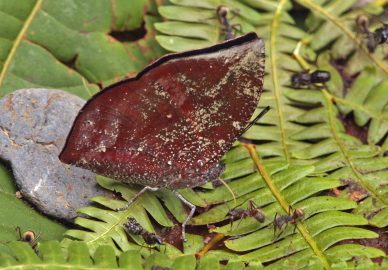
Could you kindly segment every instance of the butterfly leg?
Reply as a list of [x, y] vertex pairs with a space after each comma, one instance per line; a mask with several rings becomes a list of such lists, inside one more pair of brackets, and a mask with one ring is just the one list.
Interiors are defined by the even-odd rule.
[[125, 210], [135, 201], [144, 193], [148, 190], [155, 191], [156, 191], [160, 188], [154, 188], [147, 186], [145, 186], [135, 197], [128, 202], [125, 206], [121, 208], [117, 208], [116, 211], [121, 211]]
[[178, 192], [174, 190], [171, 191], [184, 203], [191, 208], [191, 210], [188, 216], [184, 222], [183, 221], [182, 228], [182, 238], [185, 243], [187, 241], [185, 237], [185, 228], [188, 222], [190, 221], [194, 214], [196, 207], [195, 205], [191, 203], [187, 200]]

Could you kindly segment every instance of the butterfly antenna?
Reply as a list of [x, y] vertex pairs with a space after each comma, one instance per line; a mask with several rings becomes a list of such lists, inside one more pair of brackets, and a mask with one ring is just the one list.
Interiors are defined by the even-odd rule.
[[187, 242], [187, 240], [185, 236], [185, 229], [188, 222], [190, 221], [194, 214], [196, 209], [196, 207], [195, 205], [191, 203], [182, 196], [178, 191], [174, 190], [171, 191], [185, 204], [189, 207], [191, 208], [191, 210], [188, 216], [184, 222], [182, 224], [182, 240], [185, 242]]
[[246, 126], [241, 134], [245, 133], [249, 128], [250, 128], [259, 120], [270, 110], [270, 107], [268, 106], [265, 108], [264, 108], [260, 114], [247, 126]]

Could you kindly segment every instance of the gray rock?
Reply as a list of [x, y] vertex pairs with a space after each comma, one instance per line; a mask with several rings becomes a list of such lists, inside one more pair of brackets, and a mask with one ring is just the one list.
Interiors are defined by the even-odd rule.
[[92, 203], [88, 199], [95, 196], [105, 196], [112, 193], [98, 186], [95, 180], [95, 174], [87, 170], [63, 164], [58, 158], [74, 119], [85, 101], [65, 91], [42, 89], [21, 89], [0, 99], [0, 159], [9, 164], [13, 172], [22, 196], [36, 206], [39, 210], [45, 214], [71, 223], [77, 215], [74, 211], [81, 207], [88, 206]]

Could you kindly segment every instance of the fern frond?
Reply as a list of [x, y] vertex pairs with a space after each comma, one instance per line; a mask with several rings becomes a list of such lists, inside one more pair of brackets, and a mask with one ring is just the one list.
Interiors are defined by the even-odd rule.
[[368, 131], [368, 144], [377, 144], [388, 133], [388, 80], [384, 80], [379, 82], [377, 81], [376, 66], [367, 66], [357, 78], [348, 92], [345, 98], [341, 98], [341, 96], [335, 98], [338, 107], [344, 115], [353, 111], [355, 121], [357, 125], [362, 126], [366, 125], [371, 120]]
[[[216, 2], [202, 1], [198, 2], [188, 1], [176, 0], [171, 2], [175, 4], [170, 6], [163, 6], [159, 8], [160, 15], [171, 21], [155, 23], [155, 29], [166, 35], [157, 35], [156, 38], [160, 45], [169, 51], [178, 52], [209, 46], [220, 42], [225, 39], [223, 31], [224, 26], [219, 23], [216, 17], [216, 10], [218, 6]], [[232, 25], [238, 25], [241, 30], [240, 35], [255, 30], [254, 26], [260, 19], [260, 14], [252, 8], [241, 2], [237, 1], [226, 1], [219, 4], [225, 5], [230, 9], [232, 14], [228, 15], [233, 17]]]
[[[75, 223], [91, 231], [71, 230], [67, 231], [66, 236], [86, 241], [92, 253], [101, 245], [103, 244], [112, 246], [118, 256], [123, 251], [137, 249], [144, 243], [140, 236], [131, 234], [131, 236], [139, 245], [129, 242], [124, 229], [123, 224], [127, 222], [127, 217], [134, 217], [148, 232], [155, 232], [147, 213], [148, 211], [156, 221], [163, 226], [167, 227], [174, 226], [170, 219], [167, 216], [160, 202], [152, 192], [147, 192], [127, 209], [123, 211], [116, 212], [115, 209], [125, 206], [126, 202], [111, 199], [104, 197], [94, 197], [92, 200], [107, 208], [103, 209], [92, 207], [86, 207], [76, 210], [80, 213], [85, 214], [95, 219], [88, 219], [81, 217], [76, 219]], [[103, 177], [97, 177], [99, 184], [108, 189], [120, 192], [125, 199], [130, 200], [141, 190], [137, 188], [132, 188], [118, 181]], [[62, 243], [64, 247], [68, 246], [69, 242], [65, 239]]]
[[[341, 1], [331, 1], [319, 7], [314, 1], [301, 0], [300, 3], [315, 11], [316, 19], [322, 25], [317, 31], [325, 29], [330, 26], [329, 37], [339, 42], [343, 38], [355, 44], [349, 52], [356, 52], [348, 64], [354, 69], [351, 73], [363, 71], [349, 90], [345, 97], [341, 87], [328, 87], [328, 91], [324, 90], [322, 92], [306, 90], [303, 97], [294, 90], [287, 91], [286, 95], [293, 100], [313, 106], [320, 103], [324, 106], [309, 111], [298, 117], [295, 122], [311, 125], [300, 132], [293, 135], [293, 139], [306, 141], [312, 141], [316, 143], [293, 153], [293, 157], [300, 159], [322, 159], [315, 163], [317, 174], [335, 170], [329, 177], [338, 179], [346, 186], [340, 196], [350, 198], [357, 202], [364, 200], [353, 212], [367, 217], [370, 225], [379, 226], [386, 226], [386, 211], [381, 210], [387, 208], [387, 192], [382, 188], [388, 175], [386, 172], [388, 163], [386, 158], [375, 158], [381, 154], [381, 148], [374, 145], [386, 136], [388, 129], [387, 124], [386, 107], [388, 100], [386, 93], [386, 81], [382, 79], [381, 74], [386, 71], [386, 64], [381, 61], [378, 54], [372, 55], [355, 35], [354, 25], [348, 26], [344, 18], [352, 18], [354, 23], [355, 14], [342, 14], [346, 9], [332, 12], [333, 5], [337, 5]], [[364, 145], [357, 139], [345, 133], [345, 128], [337, 118], [339, 113], [347, 114], [353, 112], [355, 120], [358, 125], [363, 126], [370, 120], [370, 127], [368, 131], [368, 145]], [[321, 40], [312, 39], [310, 45], [314, 48], [320, 48], [318, 44], [325, 45]], [[356, 68], [352, 61], [353, 57], [357, 59], [358, 64]], [[375, 66], [367, 66], [371, 59]], [[372, 200], [376, 204], [370, 204]]]
[[[5, 252], [0, 252], [0, 266], [3, 269], [12, 269], [29, 268], [34, 267], [34, 269], [102, 269], [143, 269], [144, 266], [148, 269], [155, 265], [159, 265], [165, 267], [174, 267], [174, 269], [195, 269], [195, 257], [191, 255], [175, 258], [175, 260], [171, 259], [166, 255], [157, 253], [150, 255], [144, 260], [141, 255], [137, 250], [130, 250], [120, 254], [117, 261], [115, 251], [110, 245], [102, 245], [98, 247], [92, 256], [90, 256], [89, 249], [85, 242], [81, 241], [71, 241], [68, 247], [63, 251], [58, 241], [50, 241], [40, 244], [38, 248], [39, 257], [35, 252], [27, 243], [15, 241], [7, 244], [15, 257]], [[183, 262], [186, 267], [183, 267]]]
[[[315, 35], [312, 39], [310, 45], [315, 50], [326, 46], [331, 42], [335, 41], [332, 47], [333, 57], [337, 59], [342, 59], [353, 53], [345, 69], [348, 74], [354, 75], [362, 70], [368, 65], [375, 65], [378, 69], [378, 78], [385, 78], [388, 73], [388, 66], [384, 60], [385, 56], [383, 50], [379, 47], [375, 53], [369, 53], [367, 48], [362, 39], [362, 34], [356, 34], [360, 31], [355, 27], [355, 21], [358, 15], [363, 14], [368, 14], [363, 10], [359, 10], [347, 12], [356, 1], [354, 0], [344, 2], [342, 1], [328, 1], [321, 6], [321, 1], [307, 0], [297, 0], [298, 3], [309, 9], [311, 13], [306, 23], [314, 29], [315, 27]], [[380, 7], [380, 9], [375, 9], [373, 13], [380, 13], [384, 10]]]
[[[288, 255], [288, 259], [298, 262], [299, 267], [306, 267], [313, 256], [318, 257], [324, 267], [328, 268], [334, 261], [325, 254], [333, 244], [345, 239], [374, 238], [377, 234], [364, 229], [346, 227], [350, 225], [365, 225], [369, 222], [359, 215], [340, 212], [341, 209], [351, 209], [356, 207], [356, 203], [346, 199], [330, 197], [314, 197], [315, 194], [319, 194], [321, 190], [328, 189], [340, 184], [338, 181], [322, 177], [307, 177], [313, 170], [312, 166], [294, 167], [272, 174], [268, 173], [260, 160], [253, 158], [276, 200], [262, 208], [267, 217], [266, 221], [262, 225], [252, 218], [243, 220], [237, 229], [230, 233], [229, 225], [214, 230], [229, 235], [244, 235], [240, 238], [225, 241], [226, 247], [238, 251], [252, 251], [239, 257], [246, 262], [257, 258], [262, 262], [270, 262]], [[296, 221], [296, 229], [291, 224], [281, 233], [281, 238], [277, 239], [274, 233], [274, 229], [268, 226], [274, 219], [279, 208], [283, 208], [282, 214], [286, 214], [291, 205], [295, 209], [303, 209], [305, 216], [302, 221]], [[369, 251], [373, 254], [381, 254], [379, 250], [373, 248]], [[274, 269], [285, 261], [271, 264]], [[251, 150], [252, 156], [255, 151]], [[297, 234], [293, 235], [295, 229]], [[260, 198], [251, 198], [255, 200]]]
[[[169, 257], [165, 254], [159, 253], [148, 254], [147, 258], [142, 256], [137, 250], [129, 250], [122, 253], [116, 259], [115, 250], [109, 245], [100, 245], [91, 257], [88, 247], [86, 243], [82, 241], [71, 241], [68, 247], [62, 249], [58, 241], [50, 241], [40, 244], [38, 248], [39, 257], [32, 248], [25, 242], [14, 241], [7, 244], [11, 253], [0, 252], [0, 268], [9, 270], [18, 269], [80, 269], [130, 269], [134, 270], [143, 269], [154, 269], [153, 267], [158, 266], [165, 268], [180, 270], [193, 270], [197, 269], [202, 270], [207, 269], [211, 270], [220, 269], [219, 258], [213, 254], [208, 254], [201, 259], [198, 264], [194, 255], [184, 255]], [[225, 269], [241, 270], [246, 269], [257, 269], [261, 264], [256, 260], [251, 262], [249, 266], [242, 262], [235, 254], [228, 258], [228, 263]]]
[[[371, 126], [368, 139], [371, 143], [376, 142], [376, 138], [381, 138], [387, 134], [386, 118], [383, 112], [388, 100], [385, 94], [386, 89], [384, 81], [374, 87], [376, 79], [374, 67], [369, 67], [359, 76], [346, 97], [338, 96], [325, 90], [321, 92], [311, 90], [307, 90], [312, 98], [311, 105], [320, 102], [324, 106], [308, 111], [295, 120], [297, 122], [312, 125], [297, 133], [291, 137], [297, 140], [316, 141], [316, 143], [298, 151], [292, 153], [293, 157], [299, 159], [307, 159], [322, 158], [314, 164], [317, 168], [316, 173], [322, 173], [337, 170], [329, 176], [340, 181], [347, 186], [341, 195], [351, 198], [356, 202], [370, 196], [379, 203], [372, 207], [362, 204], [358, 206], [357, 212], [363, 214], [371, 221], [370, 225], [386, 226], [388, 222], [382, 222], [382, 217], [386, 217], [385, 211], [381, 211], [388, 206], [387, 193], [382, 187], [387, 177], [388, 158], [376, 158], [381, 152], [381, 147], [372, 144], [364, 145], [357, 139], [345, 133], [345, 128], [337, 117], [340, 109], [345, 113], [353, 110], [357, 123], [364, 124], [371, 119]], [[286, 93], [290, 98], [307, 103], [307, 98], [298, 96], [295, 90], [290, 90]], [[379, 217], [375, 218], [378, 222], [370, 220], [380, 211]], [[332, 103], [335, 100], [338, 108]], [[366, 89], [361, 93], [360, 88]]]

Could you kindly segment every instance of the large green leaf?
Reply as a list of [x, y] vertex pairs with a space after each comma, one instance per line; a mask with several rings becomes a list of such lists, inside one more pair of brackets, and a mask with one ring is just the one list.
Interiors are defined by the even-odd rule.
[[[140, 27], [143, 19], [143, 11], [146, 6], [146, 1], [136, 1], [130, 5], [124, 0], [112, 2], [108, 0], [96, 1], [89, 0], [77, 2], [55, 0], [45, 1], [41, 0], [31, 1], [18, 0], [14, 1], [5, 1], [0, 1], [0, 10], [2, 14], [2, 30], [0, 34], [1, 67], [0, 80], [0, 95], [4, 95], [22, 88], [52, 88], [65, 90], [86, 99], [99, 90], [97, 83], [106, 85], [138, 72], [147, 64], [161, 55], [161, 51], [152, 39], [152, 29], [155, 18], [147, 15], [145, 19], [149, 30], [143, 39], [134, 43], [120, 42], [107, 33], [114, 31], [128, 31]], [[141, 54], [143, 45], [155, 47], [146, 53]]]
[[[0, 241], [3, 243], [15, 240], [19, 240], [20, 236], [16, 226], [20, 227], [22, 235], [27, 230], [33, 230], [37, 236], [40, 232], [41, 235], [37, 242], [51, 240], [58, 240], [62, 239], [63, 235], [68, 228], [66, 226], [47, 218], [35, 211], [23, 201], [17, 197], [17, 190], [14, 184], [14, 180], [11, 173], [4, 165], [0, 164], [0, 204], [3, 208], [0, 212], [0, 234], [1, 236]], [[8, 251], [7, 247], [4, 245], [0, 245], [0, 251]]]
[[218, 43], [225, 39], [225, 35], [224, 26], [217, 21], [216, 14], [216, 10], [218, 6], [223, 5], [227, 6], [231, 11], [231, 17], [234, 17], [231, 24], [238, 25], [242, 31], [239, 35], [255, 30], [254, 26], [260, 21], [260, 14], [250, 7], [237, 1], [214, 1], [214, 2], [203, 0], [199, 1], [175, 0], [171, 2], [177, 5], [163, 6], [159, 8], [160, 14], [171, 21], [154, 24], [156, 29], [166, 35], [158, 35], [156, 38], [160, 45], [166, 49], [175, 52], [179, 52], [187, 50], [196, 49]]
[[[87, 214], [89, 216], [95, 218], [94, 220], [83, 218], [77, 218], [75, 223], [91, 231], [73, 230], [67, 231], [66, 235], [70, 237], [86, 241], [92, 253], [102, 244], [107, 244], [112, 246], [115, 250], [117, 255], [123, 251], [132, 250], [138, 250], [139, 246], [129, 242], [125, 233], [123, 224], [128, 222], [127, 217], [129, 216], [134, 217], [148, 232], [155, 232], [146, 211], [148, 211], [155, 220], [164, 226], [173, 226], [173, 224], [166, 214], [161, 204], [152, 192], [147, 192], [126, 210], [122, 211], [115, 211], [116, 208], [122, 207], [127, 203], [103, 197], [96, 197], [91, 200], [97, 202], [109, 210], [104, 210], [94, 207], [85, 207], [78, 210], [79, 213]], [[98, 177], [99, 184], [106, 188], [120, 192], [128, 201], [134, 197], [141, 189], [131, 189], [126, 185], [120, 182], [103, 177]], [[143, 246], [144, 242], [140, 236], [132, 235], [136, 242]], [[65, 247], [72, 243], [66, 239], [61, 243]], [[148, 252], [145, 248], [143, 253], [147, 254]]]
[[363, 14], [369, 17], [371, 13], [377, 14], [382, 12], [382, 8], [372, 2], [371, 6], [365, 8], [365, 10], [359, 9], [348, 11], [351, 6], [357, 1], [351, 0], [345, 2], [341, 1], [324, 1], [298, 0], [297, 2], [308, 8], [312, 11], [306, 23], [310, 27], [315, 29], [316, 34], [311, 41], [311, 47], [316, 50], [328, 45], [331, 42], [335, 41], [331, 47], [334, 59], [342, 59], [352, 53], [353, 54], [348, 62], [346, 71], [353, 75], [362, 70], [366, 65], [375, 64], [378, 68], [378, 73], [380, 78], [385, 78], [388, 73], [388, 69], [383, 50], [380, 46], [375, 54], [369, 53], [363, 39], [363, 34], [357, 34], [358, 30], [355, 23], [357, 16]]

